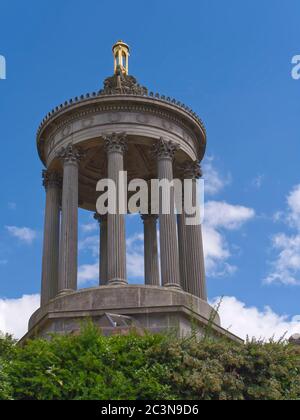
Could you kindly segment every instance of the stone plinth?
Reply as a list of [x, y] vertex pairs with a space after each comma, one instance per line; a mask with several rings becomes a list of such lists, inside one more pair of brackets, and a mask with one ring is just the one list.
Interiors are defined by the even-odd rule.
[[186, 336], [196, 329], [199, 335], [203, 335], [205, 328], [213, 316], [212, 333], [217, 336], [224, 335], [237, 342], [242, 342], [239, 338], [229, 333], [221, 327], [219, 317], [208, 303], [198, 298], [180, 290], [151, 286], [105, 286], [97, 288], [82, 290], [58, 297], [45, 306], [34, 313], [29, 322], [29, 331], [21, 341], [21, 343], [36, 336], [48, 338], [50, 333], [78, 333], [84, 320], [91, 319], [96, 325], [101, 326], [101, 321], [106, 313], [131, 317], [142, 328], [154, 333], [168, 332], [172, 331], [181, 337]]
[[300, 334], [294, 334], [294, 335], [290, 337], [289, 342], [292, 344], [300, 346]]

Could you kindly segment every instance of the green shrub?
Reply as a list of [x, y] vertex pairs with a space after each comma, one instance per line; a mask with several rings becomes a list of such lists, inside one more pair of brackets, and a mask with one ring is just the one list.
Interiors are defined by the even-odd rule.
[[11, 384], [9, 378], [8, 371], [8, 367], [7, 363], [0, 358], [0, 400], [11, 400], [12, 398], [12, 391]]
[[152, 360], [168, 364], [168, 375], [164, 383], [169, 385], [178, 398], [194, 400], [280, 400], [300, 399], [300, 349], [285, 343], [276, 343], [248, 342], [244, 345], [238, 345], [226, 340], [204, 340], [200, 343], [195, 340], [181, 341], [173, 340], [172, 344], [166, 343], [150, 350]]
[[11, 336], [7, 335], [3, 336], [0, 332], [0, 400], [12, 400], [12, 390], [8, 367], [11, 359], [16, 350], [15, 343]]
[[194, 338], [181, 340], [168, 336], [146, 334], [142, 337], [134, 333], [126, 336], [103, 337], [95, 327], [87, 325], [79, 336], [53, 336], [51, 341], [37, 339], [29, 342], [23, 347], [15, 346], [11, 338], [7, 337], [0, 340], [0, 399], [69, 400], [120, 400], [124, 399], [139, 400], [165, 400], [169, 399], [208, 400], [300, 400], [300, 348], [283, 343], [274, 343], [248, 342], [244, 345], [239, 345], [226, 340], [215, 341], [208, 339], [198, 341]]

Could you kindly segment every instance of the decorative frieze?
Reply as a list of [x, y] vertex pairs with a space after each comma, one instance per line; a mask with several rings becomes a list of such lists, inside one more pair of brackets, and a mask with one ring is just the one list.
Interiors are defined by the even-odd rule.
[[[108, 126], [114, 123], [121, 123], [123, 131], [132, 130], [133, 124], [138, 123], [143, 125], [145, 134], [155, 139], [156, 133], [161, 136], [161, 130], [167, 130], [170, 134], [170, 140], [174, 140], [174, 136], [178, 137], [178, 142], [185, 150], [188, 155], [193, 159], [202, 153], [200, 149], [201, 143], [198, 139], [201, 135], [196, 136], [189, 124], [185, 124], [185, 120], [178, 118], [174, 112], [170, 112], [156, 107], [150, 104], [146, 106], [142, 104], [133, 105], [133, 104], [124, 104], [96, 106], [92, 105], [83, 111], [78, 111], [67, 115], [52, 126], [44, 139], [38, 142], [38, 146], [42, 160], [49, 165], [55, 157], [59, 149], [72, 140], [76, 138], [76, 143], [81, 143], [77, 139], [82, 138], [83, 142], [88, 135], [88, 131], [92, 128], [100, 133], [104, 133]], [[111, 131], [118, 129], [112, 126]], [[87, 126], [87, 120], [91, 125]]]

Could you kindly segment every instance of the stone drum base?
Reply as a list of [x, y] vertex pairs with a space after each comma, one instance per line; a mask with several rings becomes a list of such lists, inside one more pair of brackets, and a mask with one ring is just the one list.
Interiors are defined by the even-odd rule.
[[58, 297], [54, 299], [34, 313], [29, 322], [29, 332], [21, 339], [21, 344], [27, 340], [37, 337], [49, 338], [52, 333], [65, 334], [75, 334], [79, 332], [85, 320], [91, 320], [100, 328], [104, 335], [121, 334], [127, 334], [133, 327], [141, 333], [146, 330], [153, 333], [174, 332], [180, 337], [184, 337], [196, 331], [200, 337], [204, 334], [206, 326], [211, 322], [211, 330], [214, 336], [225, 336], [237, 342], [243, 341], [222, 328], [219, 316], [208, 303], [192, 295], [177, 289], [148, 286], [134, 286], [128, 285], [123, 287], [117, 286], [107, 286], [82, 290]]

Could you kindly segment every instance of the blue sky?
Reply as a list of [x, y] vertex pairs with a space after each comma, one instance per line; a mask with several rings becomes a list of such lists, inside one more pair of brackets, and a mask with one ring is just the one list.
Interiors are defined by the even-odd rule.
[[[1, 189], [0, 220], [0, 329], [9, 329], [19, 332], [21, 327], [9, 326], [7, 318], [12, 303], [17, 304], [24, 295], [33, 296], [39, 294], [44, 202], [44, 192], [41, 186], [41, 165], [36, 151], [35, 134], [40, 121], [49, 110], [69, 98], [101, 88], [103, 79], [113, 73], [111, 46], [119, 38], [131, 45], [130, 71], [149, 89], [177, 98], [192, 107], [204, 120], [208, 134], [207, 158], [204, 164], [207, 192], [208, 212], [205, 230], [209, 296], [211, 300], [218, 296], [225, 295], [224, 322], [231, 325], [231, 318], [240, 310], [241, 317], [247, 310], [246, 325], [252, 319], [254, 332], [258, 333], [257, 324], [266, 322], [270, 331], [283, 324], [298, 328], [291, 319], [300, 314], [299, 302], [300, 288], [300, 230], [299, 113], [300, 81], [291, 79], [292, 57], [300, 53], [299, 36], [300, 1], [256, 0], [245, 2], [234, 0], [141, 1], [115, 2], [90, 0], [34, 1], [0, 0], [0, 52], [7, 60], [7, 80], [0, 80], [0, 134], [1, 144], [0, 165]], [[96, 263], [97, 233], [90, 214], [80, 213], [80, 276], [82, 285], [92, 284]], [[128, 223], [130, 277], [134, 282], [141, 277], [141, 225], [137, 218], [129, 218]], [[225, 211], [222, 220], [216, 220], [220, 210]], [[26, 311], [31, 311], [31, 300], [26, 303]], [[271, 315], [277, 322], [268, 324]]]

